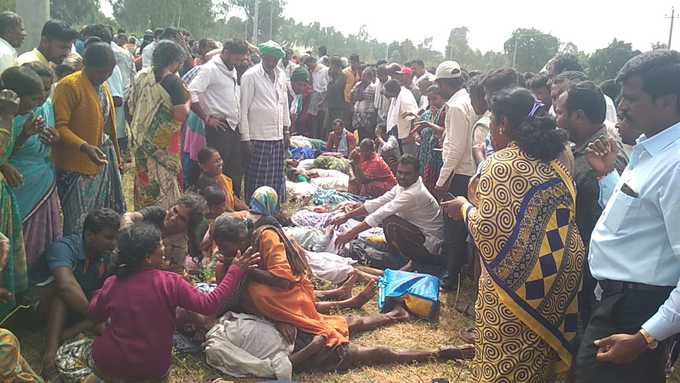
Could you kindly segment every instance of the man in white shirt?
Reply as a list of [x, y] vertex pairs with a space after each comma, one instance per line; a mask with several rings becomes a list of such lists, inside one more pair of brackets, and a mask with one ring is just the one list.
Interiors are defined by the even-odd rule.
[[355, 209], [334, 219], [333, 224], [340, 225], [355, 217], [366, 216], [363, 222], [347, 232], [338, 236], [335, 243], [338, 248], [342, 248], [345, 244], [356, 238], [358, 234], [373, 227], [382, 226], [384, 230], [387, 242], [391, 249], [410, 261], [404, 269], [410, 269], [413, 265], [434, 264], [442, 266], [446, 265], [446, 259], [442, 254], [442, 247], [444, 235], [444, 223], [441, 209], [435, 198], [430, 194], [419, 176], [419, 164], [416, 157], [406, 154], [400, 158], [397, 170], [397, 177], [398, 185], [380, 197], [367, 201], [362, 205]]
[[240, 65], [249, 53], [247, 43], [239, 40], [232, 40], [224, 42], [222, 53], [196, 69], [197, 73], [188, 87], [192, 95], [191, 110], [204, 122], [207, 145], [217, 150], [224, 161], [223, 173], [232, 179], [235, 195], [239, 195], [242, 175], [241, 134], [239, 130], [239, 125], [241, 121], [240, 102], [240, 90], [237, 79], [236, 65]]
[[395, 79], [389, 79], [384, 86], [384, 94], [391, 99], [386, 122], [387, 133], [396, 135], [399, 142], [401, 153], [406, 154], [410, 154], [417, 157], [418, 153], [418, 147], [412, 132], [419, 108], [417, 103], [411, 91], [405, 87], [401, 85], [399, 81]]
[[389, 81], [389, 77], [386, 65], [382, 64], [376, 69], [376, 87], [375, 91], [374, 104], [377, 114], [377, 127], [385, 129], [386, 121], [390, 100], [385, 96], [383, 91], [385, 82]]
[[326, 102], [326, 95], [329, 82], [329, 68], [323, 64], [319, 63], [313, 56], [306, 56], [303, 60], [303, 64], [307, 67], [312, 77], [312, 86], [314, 91], [311, 96], [308, 109], [308, 114], [316, 117], [312, 131], [316, 134], [317, 138], [325, 140], [328, 137], [323, 137], [321, 133], [325, 116]]
[[279, 68], [282, 69], [286, 76], [287, 88], [291, 99], [295, 97], [295, 92], [292, 86], [291, 79], [293, 72], [300, 66], [292, 60], [293, 52], [290, 48], [285, 48], [285, 55], [283, 59], [279, 63]]
[[141, 52], [142, 60], [142, 68], [150, 67], [153, 62], [153, 52], [164, 31], [164, 28], [158, 28], [153, 31], [154, 40], [143, 48]]
[[[436, 74], [436, 82], [442, 92], [450, 97], [447, 103], [447, 111], [444, 138], [442, 149], [443, 164], [435, 188], [435, 194], [440, 200], [447, 199], [451, 196], [467, 196], [469, 180], [476, 172], [475, 162], [472, 156], [472, 142], [473, 128], [478, 116], [472, 106], [470, 97], [464, 86], [464, 81], [460, 65], [454, 61], [445, 61], [438, 66]], [[452, 287], [457, 281], [457, 277], [467, 257], [467, 246], [466, 242], [467, 230], [464, 222], [445, 219], [446, 235], [445, 250], [449, 258], [448, 269], [448, 277], [445, 281], [448, 287]]]
[[20, 47], [27, 34], [24, 29], [24, 26], [22, 18], [14, 12], [6, 11], [1, 13], [0, 14], [0, 74], [10, 67], [17, 65], [17, 53], [16, 49]]
[[269, 186], [275, 189], [281, 203], [285, 201], [285, 181], [284, 166], [286, 147], [284, 138], [288, 138], [290, 123], [291, 125], [285, 72], [278, 67], [278, 62], [286, 55], [281, 46], [271, 40], [258, 46], [262, 59], [260, 63], [247, 70], [241, 78], [241, 139], [245, 144], [248, 159], [245, 183], [246, 190], [245, 197], [248, 201], [254, 191], [260, 186]]

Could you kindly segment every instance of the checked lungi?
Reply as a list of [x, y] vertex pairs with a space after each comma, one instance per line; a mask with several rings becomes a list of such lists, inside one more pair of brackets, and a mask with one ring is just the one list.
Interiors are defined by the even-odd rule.
[[259, 141], [253, 140], [250, 156], [248, 163], [245, 182], [246, 196], [246, 201], [250, 201], [252, 195], [256, 189], [262, 186], [271, 186], [278, 194], [279, 203], [283, 203], [286, 199], [285, 186], [285, 175], [284, 171], [285, 161], [285, 148], [283, 140], [271, 141]]

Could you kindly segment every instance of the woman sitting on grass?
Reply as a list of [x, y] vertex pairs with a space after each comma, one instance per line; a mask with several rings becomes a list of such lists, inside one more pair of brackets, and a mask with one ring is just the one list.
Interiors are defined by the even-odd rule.
[[244, 251], [258, 251], [262, 259], [258, 269], [253, 270], [240, 300], [241, 305], [247, 312], [261, 316], [274, 323], [289, 343], [294, 344], [294, 351], [290, 358], [295, 369], [345, 370], [353, 366], [435, 360], [468, 359], [472, 357], [470, 345], [463, 349], [449, 348], [427, 351], [397, 352], [385, 347], [365, 347], [350, 345], [349, 336], [409, 319], [409, 314], [399, 305], [390, 313], [359, 317], [330, 316], [321, 314], [316, 302], [309, 269], [303, 249], [289, 240], [281, 230], [274, 226], [264, 225], [255, 230], [252, 221], [223, 214], [213, 228], [213, 237], [222, 255], [229, 257]]
[[223, 306], [225, 300], [235, 293], [240, 280], [260, 262], [258, 254], [237, 253], [225, 277], [216, 289], [209, 294], [201, 294], [178, 274], [159, 270], [163, 262], [164, 252], [160, 230], [151, 224], [137, 223], [123, 230], [119, 238], [119, 258], [115, 275], [107, 279], [103, 287], [90, 302], [87, 316], [96, 323], [108, 322], [103, 334], [93, 341], [90, 362], [95, 376], [90, 376], [86, 382], [111, 381], [142, 381], [163, 379], [167, 377], [171, 362], [172, 338], [176, 325], [175, 310], [179, 307], [206, 315], [215, 315]]

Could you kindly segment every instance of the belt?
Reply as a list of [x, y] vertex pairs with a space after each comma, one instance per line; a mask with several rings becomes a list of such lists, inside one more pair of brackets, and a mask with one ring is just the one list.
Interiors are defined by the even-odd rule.
[[600, 280], [598, 282], [603, 291], [609, 293], [621, 293], [626, 291], [630, 291], [653, 292], [658, 293], [669, 294], [673, 290], [674, 286], [657, 286], [644, 284], [640, 283], [630, 282], [626, 282], [607, 280]]

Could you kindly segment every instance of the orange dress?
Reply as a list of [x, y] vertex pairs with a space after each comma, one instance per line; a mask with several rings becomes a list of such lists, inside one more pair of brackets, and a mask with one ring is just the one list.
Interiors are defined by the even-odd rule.
[[286, 323], [308, 333], [325, 337], [327, 348], [349, 343], [349, 330], [346, 318], [339, 316], [330, 316], [321, 314], [316, 310], [313, 286], [308, 276], [295, 276], [287, 260], [284, 244], [278, 234], [270, 229], [266, 229], [261, 232], [259, 251], [264, 268], [275, 276], [295, 283], [292, 288], [285, 290], [256, 282], [251, 279], [246, 288], [244, 295], [244, 305], [247, 310], [260, 315], [271, 321]]
[[214, 178], [221, 189], [222, 188], [226, 198], [225, 203], [226, 211], [230, 212], [234, 212], [234, 201], [233, 184], [232, 180], [228, 177], [222, 174]]

